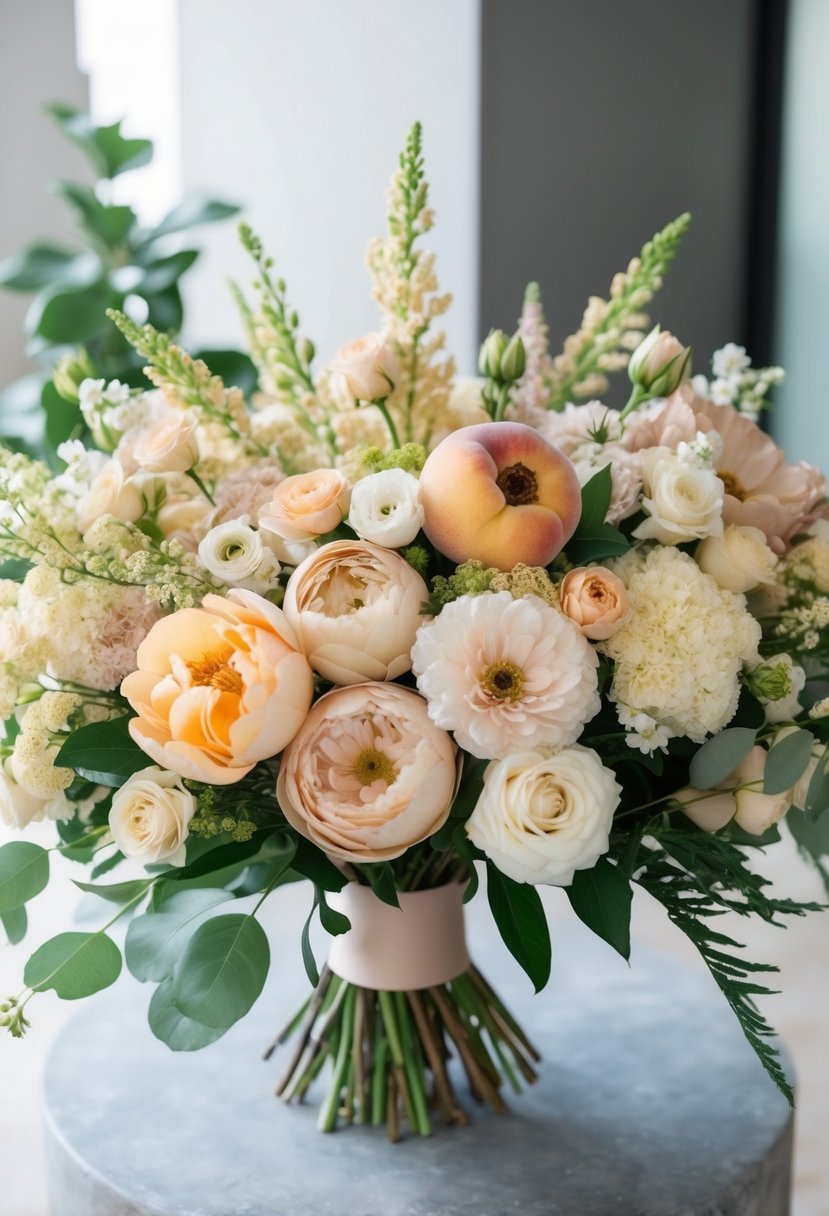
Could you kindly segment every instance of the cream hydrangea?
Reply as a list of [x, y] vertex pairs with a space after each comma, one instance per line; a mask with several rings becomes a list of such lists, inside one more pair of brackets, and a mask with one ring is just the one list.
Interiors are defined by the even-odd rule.
[[610, 697], [629, 713], [645, 713], [674, 734], [685, 735], [697, 742], [722, 729], [735, 713], [739, 694], [739, 676], [743, 665], [756, 659], [761, 632], [759, 623], [747, 612], [745, 597], [719, 588], [711, 577], [700, 570], [693, 558], [675, 548], [658, 546], [643, 554], [631, 554], [615, 563], [615, 570], [627, 585], [631, 612], [624, 625], [600, 647], [615, 662]]

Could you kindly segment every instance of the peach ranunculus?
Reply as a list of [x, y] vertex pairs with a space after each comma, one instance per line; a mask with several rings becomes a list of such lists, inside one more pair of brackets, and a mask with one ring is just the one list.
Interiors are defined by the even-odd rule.
[[386, 398], [400, 377], [400, 367], [393, 350], [382, 333], [371, 333], [339, 348], [330, 365], [331, 371], [342, 376], [351, 397], [357, 400], [368, 402]]
[[277, 755], [294, 736], [307, 714], [313, 694], [313, 675], [281, 610], [255, 593], [237, 588], [226, 596], [206, 595], [201, 608], [186, 608], [157, 621], [137, 650], [138, 670], [127, 676], [120, 689], [138, 716], [129, 722], [130, 733], [142, 749], [161, 766], [187, 778], [220, 785], [239, 782], [258, 762]]
[[305, 541], [333, 530], [341, 523], [349, 508], [351, 486], [340, 471], [328, 468], [321, 468], [314, 471], [290, 476], [277, 485], [270, 501], [259, 509], [259, 527], [288, 541]]
[[437, 831], [446, 820], [457, 786], [457, 750], [449, 734], [431, 723], [425, 701], [417, 693], [395, 684], [366, 683], [345, 689], [335, 689], [319, 699], [283, 755], [277, 785], [277, 799], [290, 825], [331, 855], [353, 863], [390, 860]]
[[284, 612], [297, 637], [299, 645], [314, 670], [335, 684], [348, 685], [371, 681], [394, 680], [411, 668], [411, 649], [422, 619], [421, 608], [429, 593], [421, 576], [396, 552], [362, 541], [337, 541], [320, 547], [300, 564], [288, 580], [283, 604]]
[[621, 579], [605, 567], [594, 566], [586, 568], [575, 568], [566, 574], [560, 586], [560, 599], [562, 612], [578, 626], [584, 637], [596, 641], [609, 639], [624, 622], [629, 610], [627, 591]]

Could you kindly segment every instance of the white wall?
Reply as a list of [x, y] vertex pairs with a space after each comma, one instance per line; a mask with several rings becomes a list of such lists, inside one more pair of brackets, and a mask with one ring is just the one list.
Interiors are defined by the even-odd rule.
[[787, 55], [787, 89], [784, 125], [782, 215], [779, 256], [778, 334], [777, 361], [787, 369], [787, 379], [777, 394], [772, 424], [775, 435], [792, 459], [807, 459], [829, 471], [829, 377], [826, 370], [829, 347], [829, 71], [829, 3], [825, 0], [791, 0], [790, 34]]
[[[72, 0], [37, 0], [37, 4], [0, 0], [0, 182], [3, 191], [0, 207], [0, 261], [40, 237], [58, 243], [76, 244], [66, 204], [47, 192], [47, 184], [56, 177], [88, 178], [82, 155], [60, 135], [42, 108], [46, 101], [56, 100], [85, 105], [85, 83], [76, 66]], [[31, 368], [24, 355], [23, 320], [30, 297], [0, 290], [0, 389]]]
[[[180, 94], [184, 187], [201, 187], [246, 204], [245, 216], [262, 236], [322, 357], [345, 341], [378, 325], [362, 257], [368, 240], [382, 230], [384, 190], [411, 121], [421, 119], [437, 226], [428, 239], [437, 253], [441, 286], [457, 296], [446, 325], [462, 370], [472, 369], [476, 348], [477, 258], [479, 0], [304, 0], [179, 0]], [[250, 263], [239, 247], [232, 223], [200, 233], [208, 254], [187, 281], [188, 333], [211, 345], [239, 338], [239, 324], [224, 285], [228, 275], [245, 284], [251, 277]]]

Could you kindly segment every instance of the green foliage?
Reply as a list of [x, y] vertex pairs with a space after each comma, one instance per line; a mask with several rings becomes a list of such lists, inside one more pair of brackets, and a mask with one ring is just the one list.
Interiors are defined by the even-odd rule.
[[581, 515], [575, 533], [566, 546], [567, 558], [576, 565], [591, 563], [626, 552], [631, 544], [619, 529], [605, 521], [612, 494], [612, 478], [610, 464], [596, 473], [582, 488], [582, 506]]
[[732, 727], [724, 730], [706, 741], [692, 758], [689, 771], [691, 784], [702, 790], [713, 789], [729, 776], [754, 747], [756, 739], [756, 731], [746, 727]]
[[399, 901], [397, 893], [394, 870], [388, 862], [379, 862], [359, 867], [361, 873], [366, 879], [378, 899], [392, 907], [399, 907]]
[[771, 795], [782, 793], [791, 788], [801, 777], [811, 757], [814, 739], [809, 731], [801, 729], [785, 736], [772, 746], [768, 753], [764, 774], [763, 793]]
[[172, 995], [173, 1002], [182, 1014], [206, 1026], [227, 1029], [247, 1013], [262, 991], [269, 967], [270, 953], [266, 934], [252, 915], [228, 914], [209, 919], [197, 929], [187, 944], [174, 973]]
[[12, 912], [39, 894], [48, 885], [49, 873], [49, 855], [41, 846], [25, 841], [13, 841], [0, 848], [0, 914]]
[[107, 901], [119, 904], [124, 904], [135, 902], [139, 896], [148, 891], [153, 883], [154, 879], [137, 879], [113, 884], [105, 884], [87, 883], [73, 880], [76, 886], [81, 890], [87, 893], [93, 894]]
[[158, 911], [146, 912], [132, 920], [127, 931], [124, 954], [127, 967], [133, 976], [141, 981], [163, 981], [172, 975], [179, 957], [189, 939], [214, 908], [232, 898], [232, 893], [222, 888], [184, 890], [171, 896]]
[[113, 984], [121, 972], [121, 955], [116, 945], [103, 933], [68, 932], [60, 934], [44, 943], [29, 959], [24, 970], [24, 982], [35, 991], [53, 989], [61, 999], [72, 1000], [88, 996]]
[[23, 906], [0, 913], [0, 919], [9, 944], [14, 945], [22, 941], [26, 935], [28, 924], [26, 908]]
[[547, 984], [551, 968], [551, 944], [548, 925], [538, 891], [530, 884], [516, 882], [505, 875], [491, 862], [487, 862], [487, 886], [488, 902], [500, 934], [509, 951], [527, 974], [538, 992]]
[[630, 928], [632, 891], [629, 878], [606, 857], [601, 857], [593, 868], [576, 871], [572, 882], [566, 891], [571, 904], [579, 919], [627, 960], [630, 956]]
[[149, 1026], [153, 1034], [173, 1051], [191, 1051], [198, 1050], [216, 1041], [226, 1033], [228, 1027], [208, 1027], [184, 1015], [175, 1005], [173, 999], [174, 986], [172, 979], [166, 979], [156, 990], [150, 1002], [148, 1013]]
[[78, 774], [95, 783], [112, 787], [120, 787], [128, 777], [150, 765], [150, 759], [136, 744], [129, 733], [128, 726], [129, 714], [112, 720], [90, 724], [75, 731], [62, 746], [56, 762], [74, 769]]

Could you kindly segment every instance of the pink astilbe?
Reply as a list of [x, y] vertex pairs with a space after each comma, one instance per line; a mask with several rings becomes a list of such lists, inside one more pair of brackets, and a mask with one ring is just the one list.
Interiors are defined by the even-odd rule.
[[531, 282], [526, 289], [518, 330], [524, 345], [526, 361], [524, 373], [512, 393], [510, 417], [534, 425], [546, 414], [550, 394], [547, 376], [552, 369], [552, 361], [549, 352], [549, 332], [543, 310], [539, 286]]

